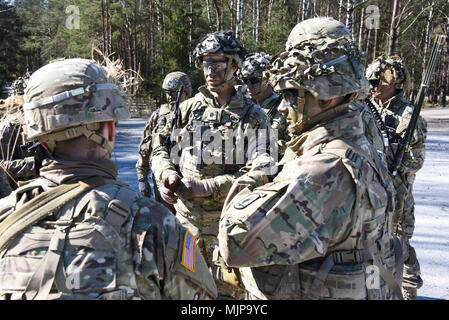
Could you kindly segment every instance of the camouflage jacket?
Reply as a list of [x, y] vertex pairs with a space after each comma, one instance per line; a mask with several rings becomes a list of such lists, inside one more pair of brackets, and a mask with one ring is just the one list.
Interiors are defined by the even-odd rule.
[[170, 104], [162, 104], [160, 108], [154, 111], [150, 116], [145, 126], [142, 138], [138, 148], [139, 156], [137, 161], [136, 166], [138, 181], [142, 181], [146, 180], [150, 171], [150, 158], [152, 150], [152, 136], [155, 131], [160, 131], [165, 128], [170, 119], [171, 111]]
[[375, 147], [381, 154], [385, 154], [385, 148], [384, 139], [381, 131], [380, 130], [374, 114], [365, 102], [361, 100], [355, 100], [351, 102], [350, 107], [357, 109], [360, 111], [364, 127], [364, 131], [365, 135], [368, 139]]
[[273, 94], [262, 102], [261, 107], [268, 114], [273, 107], [276, 108], [274, 112], [273, 116], [269, 117], [270, 122], [273, 129], [277, 129], [278, 138], [278, 142], [280, 149], [282, 155], [286, 148], [286, 143], [291, 139], [287, 130], [288, 126], [285, 115], [277, 111], [277, 108], [283, 98], [273, 91]]
[[[404, 92], [400, 90], [397, 95], [393, 97], [383, 104], [381, 103], [375, 105], [385, 125], [389, 130], [390, 140], [390, 144], [394, 152], [396, 153], [398, 143], [398, 139], [403, 139], [409, 124], [414, 107], [404, 96]], [[398, 171], [406, 178], [405, 181], [413, 182], [413, 176], [423, 165], [425, 157], [425, 142], [427, 134], [427, 123], [420, 115], [414, 132], [410, 146], [410, 151], [405, 153], [401, 164]], [[393, 162], [393, 154], [391, 148], [387, 147], [387, 160], [390, 166]]]
[[[368, 260], [351, 258], [339, 260], [336, 254], [347, 257], [369, 252], [388, 269], [394, 259], [391, 246], [392, 234], [391, 218], [392, 214], [394, 191], [391, 180], [376, 150], [363, 134], [363, 125], [359, 110], [354, 109], [327, 120], [291, 140], [281, 163], [283, 167], [272, 183], [251, 190], [245, 189], [232, 199], [227, 199], [221, 217], [218, 236], [221, 255], [229, 266], [239, 267], [245, 288], [259, 299], [390, 299], [392, 294], [384, 283], [378, 291], [366, 290], [364, 269], [370, 264]], [[317, 286], [315, 278], [323, 265], [328, 273], [319, 274], [322, 284]], [[351, 263], [346, 266], [340, 263]]]
[[12, 191], [12, 189], [9, 183], [6, 172], [3, 169], [1, 165], [0, 166], [0, 198], [2, 198], [8, 196]]
[[[31, 278], [38, 277], [39, 273], [34, 271], [44, 269], [44, 277], [53, 274], [53, 284], [49, 295], [40, 298], [47, 299], [191, 299], [216, 298], [216, 287], [205, 262], [192, 236], [165, 207], [140, 196], [125, 184], [115, 180], [117, 173], [114, 162], [108, 160], [82, 161], [78, 162], [46, 160], [41, 171], [41, 177], [16, 190], [9, 196], [0, 200], [0, 217], [4, 217], [34, 197], [59, 185], [72, 183], [89, 178], [103, 179], [105, 183], [92, 189], [69, 201], [52, 215], [30, 226], [10, 241], [0, 253], [0, 299], [20, 299], [23, 293], [28, 291]], [[69, 229], [57, 246], [58, 250], [48, 250], [56, 237], [60, 219], [67, 221], [67, 214], [71, 215]]]
[[40, 145], [32, 149], [28, 149], [34, 142], [24, 143], [22, 136], [22, 128], [16, 116], [11, 116], [0, 123], [0, 160], [2, 165], [9, 173], [8, 177], [11, 187], [15, 190], [18, 181], [25, 181], [39, 177], [38, 176], [38, 169], [36, 166], [34, 154], [36, 153], [37, 148], [42, 148]]
[[[227, 104], [221, 106], [204, 85], [195, 96], [181, 103], [179, 109], [178, 128], [182, 128], [180, 134], [183, 138], [187, 137], [187, 145], [182, 141], [169, 152], [164, 143], [171, 130], [171, 124], [167, 123], [165, 129], [155, 134], [153, 138], [153, 151], [151, 161], [152, 169], [157, 181], [161, 181], [170, 175], [179, 173], [183, 176], [191, 176], [203, 179], [210, 179], [213, 186], [213, 195], [199, 200], [209, 202], [213, 210], [221, 210], [223, 202], [232, 184], [236, 178], [244, 174], [256, 161], [259, 150], [256, 149], [256, 136], [251, 134], [251, 130], [262, 129], [269, 129], [268, 119], [265, 113], [260, 107], [244, 96], [244, 92], [241, 87], [236, 87], [236, 93]], [[199, 132], [200, 129], [202, 134], [208, 132], [212, 135], [219, 134], [225, 147], [221, 150], [213, 148], [218, 145], [211, 143], [211, 138], [204, 138], [205, 142], [201, 142], [199, 138], [192, 143], [188, 138]], [[215, 153], [217, 161], [206, 163], [204, 155], [207, 151], [209, 156], [218, 150], [219, 154]], [[197, 155], [199, 149], [204, 153], [199, 162]], [[170, 157], [180, 154], [180, 158], [176, 161]], [[243, 148], [237, 152], [236, 147], [237, 143]], [[238, 142], [233, 142], [231, 134], [237, 134], [234, 138]], [[243, 141], [245, 135], [250, 138], [248, 142]], [[230, 148], [227, 142], [231, 142]]]

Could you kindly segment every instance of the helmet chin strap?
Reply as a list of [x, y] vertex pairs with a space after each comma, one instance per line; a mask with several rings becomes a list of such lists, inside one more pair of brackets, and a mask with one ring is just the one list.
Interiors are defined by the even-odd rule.
[[310, 119], [305, 108], [305, 90], [302, 88], [298, 88], [297, 107], [297, 111], [298, 119], [296, 123], [288, 127], [288, 131], [292, 134], [297, 135], [301, 134], [303, 131], [305, 126]]
[[46, 143], [50, 152], [54, 153], [56, 142], [60, 141], [64, 141], [76, 138], [84, 135], [87, 139], [92, 141], [100, 146], [106, 150], [109, 158], [112, 154], [113, 150], [107, 139], [95, 132], [100, 128], [100, 123], [89, 123], [89, 124], [73, 127], [60, 131], [42, 136], [42, 140]]

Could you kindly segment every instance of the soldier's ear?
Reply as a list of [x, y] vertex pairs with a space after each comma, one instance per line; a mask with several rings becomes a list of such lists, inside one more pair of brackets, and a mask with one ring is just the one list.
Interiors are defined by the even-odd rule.
[[41, 145], [47, 150], [49, 150], [49, 147], [47, 143], [39, 140]]
[[100, 134], [108, 140], [108, 141], [113, 142], [115, 141], [116, 127], [116, 125], [114, 121], [112, 120], [110, 121], [106, 121], [104, 124], [101, 128], [101, 132]]
[[234, 76], [238, 70], [239, 69], [237, 64], [233, 61], [232, 60], [231, 66]]

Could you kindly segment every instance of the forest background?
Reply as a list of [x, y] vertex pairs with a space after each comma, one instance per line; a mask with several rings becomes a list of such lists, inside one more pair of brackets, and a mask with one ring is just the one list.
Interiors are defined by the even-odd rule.
[[[178, 70], [189, 74], [195, 90], [202, 82], [202, 75], [195, 67], [192, 53], [198, 41], [204, 34], [218, 30], [233, 30], [236, 36], [249, 52], [263, 51], [275, 56], [282, 52], [287, 38], [292, 28], [300, 21], [317, 16], [331, 16], [345, 23], [351, 30], [354, 40], [365, 55], [363, 63], [368, 64], [381, 54], [397, 54], [403, 58], [411, 76], [411, 89], [408, 97], [413, 101], [416, 96], [432, 45], [435, 34], [448, 34], [449, 24], [449, 0], [130, 0], [22, 0], [10, 1], [0, 0], [0, 85], [22, 76], [28, 71], [33, 72], [53, 59], [76, 57], [91, 58], [94, 46], [113, 59], [122, 59], [126, 68], [138, 71], [143, 80], [136, 95], [140, 98], [160, 101], [163, 97], [161, 89], [162, 80], [167, 73]], [[427, 99], [429, 105], [446, 107], [448, 103], [449, 87], [449, 45], [446, 44], [436, 68]]]

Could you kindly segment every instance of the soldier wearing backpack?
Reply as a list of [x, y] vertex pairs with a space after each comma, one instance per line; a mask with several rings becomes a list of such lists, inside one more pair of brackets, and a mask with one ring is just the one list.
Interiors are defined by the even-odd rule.
[[0, 299], [199, 299], [216, 297], [216, 288], [212, 277], [191, 233], [179, 224], [175, 217], [163, 206], [141, 197], [124, 183], [117, 180], [117, 167], [110, 159], [114, 146], [117, 121], [129, 118], [129, 112], [124, 99], [125, 92], [119, 82], [120, 69], [113, 63], [103, 67], [90, 59], [69, 59], [48, 64], [33, 74], [25, 91], [24, 126], [27, 140], [37, 139], [48, 149], [53, 157], [45, 159], [38, 178], [17, 189], [9, 196], [0, 200]]

